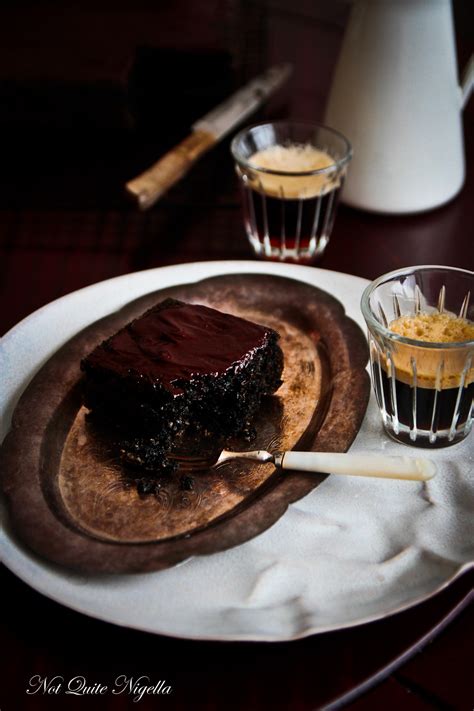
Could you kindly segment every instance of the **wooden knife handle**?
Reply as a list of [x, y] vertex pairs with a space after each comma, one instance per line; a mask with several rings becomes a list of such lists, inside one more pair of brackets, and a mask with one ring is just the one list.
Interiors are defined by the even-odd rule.
[[196, 131], [191, 134], [147, 170], [126, 184], [126, 190], [137, 202], [140, 209], [145, 210], [152, 206], [167, 190], [186, 174], [196, 160], [216, 142], [213, 135], [204, 131]]

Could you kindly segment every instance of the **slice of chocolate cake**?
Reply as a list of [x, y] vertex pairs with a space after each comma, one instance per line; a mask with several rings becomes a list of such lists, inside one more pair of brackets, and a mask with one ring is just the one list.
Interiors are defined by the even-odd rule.
[[90, 411], [90, 420], [105, 430], [124, 461], [147, 471], [157, 473], [174, 468], [167, 458], [170, 449], [178, 449], [184, 441], [198, 441], [212, 438], [224, 445], [225, 439], [243, 432], [255, 414], [263, 396], [272, 394], [279, 387], [284, 357], [278, 343], [279, 335], [273, 330], [249, 321], [200, 305], [192, 305], [169, 299], [158, 304], [99, 345], [81, 364], [85, 377], [85, 405]]

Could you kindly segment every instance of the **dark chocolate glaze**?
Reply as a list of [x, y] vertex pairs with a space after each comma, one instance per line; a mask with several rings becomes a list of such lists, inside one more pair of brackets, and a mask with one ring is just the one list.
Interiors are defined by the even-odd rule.
[[159, 383], [173, 394], [180, 392], [179, 381], [187, 381], [203, 375], [218, 375], [247, 362], [254, 352], [266, 344], [271, 330], [247, 320], [200, 305], [194, 305], [171, 300], [159, 304], [126, 326], [96, 348], [85, 360], [85, 365], [112, 371], [121, 376], [132, 374], [148, 380], [153, 383]]

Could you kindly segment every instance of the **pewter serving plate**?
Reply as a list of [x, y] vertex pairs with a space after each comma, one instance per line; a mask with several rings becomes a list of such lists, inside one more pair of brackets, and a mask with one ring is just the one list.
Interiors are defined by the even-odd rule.
[[[259, 534], [278, 520], [291, 502], [298, 500], [323, 481], [323, 476], [278, 471], [273, 465], [237, 460], [194, 476], [192, 489], [182, 490], [180, 475], [162, 478], [158, 496], [140, 496], [134, 487], [126, 486], [123, 466], [111, 456], [107, 442], [88, 426], [82, 396], [81, 360], [99, 343], [164, 298], [176, 298], [188, 303], [201, 303], [273, 328], [279, 333], [284, 357], [283, 383], [274, 396], [265, 398], [253, 422], [256, 433], [253, 448], [281, 451], [302, 447], [324, 451], [345, 451], [355, 438], [366, 410], [370, 386], [366, 368], [368, 356], [367, 342], [360, 328], [346, 316], [342, 304], [325, 292], [303, 282], [269, 274], [227, 274], [149, 293], [82, 330], [54, 354], [29, 383], [14, 412], [11, 428], [0, 450], [0, 465], [3, 470], [2, 485], [14, 530], [29, 547], [49, 560], [83, 573], [142, 572], [167, 568], [194, 555], [207, 554], [233, 547]], [[235, 436], [228, 444], [237, 449], [249, 449], [246, 440]], [[188, 441], [188, 446], [199, 452], [200, 441]]]
[[[308, 485], [308, 495], [289, 504], [271, 521], [256, 529], [246, 530], [245, 518], [241, 540], [230, 541], [231, 548], [207, 555], [202, 549], [173, 568], [137, 574], [97, 574], [72, 572], [38, 557], [15, 536], [6, 509], [2, 509], [4, 528], [2, 535], [3, 560], [10, 569], [37, 590], [74, 609], [108, 621], [153, 632], [198, 639], [247, 640], [287, 640], [384, 617], [429, 597], [463, 572], [474, 558], [473, 541], [474, 483], [472, 477], [473, 437], [458, 445], [432, 453], [440, 468], [440, 475], [426, 485], [410, 482], [354, 479], [332, 476]], [[348, 315], [360, 323], [359, 302], [365, 280], [312, 268], [251, 262], [188, 264], [129, 275], [78, 291], [41, 309], [13, 329], [2, 341], [2, 436], [6, 435], [14, 408], [22, 391], [35, 373], [64, 344], [84, 328], [148, 293], [226, 274], [267, 274], [294, 279], [330, 293], [343, 304]], [[382, 431], [375, 403], [371, 401], [364, 423], [351, 449], [413, 454], [412, 450], [388, 441]], [[357, 389], [352, 392], [356, 402], [361, 396]]]

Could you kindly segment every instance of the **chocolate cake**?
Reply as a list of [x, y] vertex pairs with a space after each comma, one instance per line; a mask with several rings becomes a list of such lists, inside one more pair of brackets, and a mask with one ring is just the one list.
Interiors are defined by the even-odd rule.
[[279, 335], [271, 329], [202, 305], [192, 305], [169, 299], [158, 304], [99, 345], [81, 364], [85, 377], [84, 402], [89, 411], [89, 420], [104, 430], [125, 463], [156, 475], [175, 467], [167, 457], [168, 453], [191, 441], [198, 442], [211, 439], [223, 446], [227, 438], [237, 435], [248, 427], [264, 396], [272, 394], [279, 387], [284, 357], [278, 343]]

